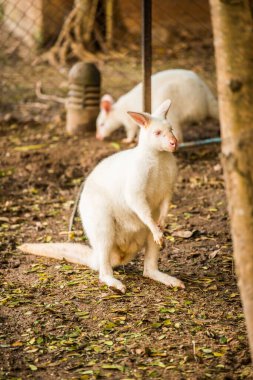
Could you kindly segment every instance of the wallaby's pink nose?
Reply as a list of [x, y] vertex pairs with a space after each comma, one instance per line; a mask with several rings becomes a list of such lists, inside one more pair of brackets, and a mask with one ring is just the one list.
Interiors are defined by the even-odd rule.
[[101, 142], [103, 139], [103, 137], [98, 133], [96, 133], [96, 139], [100, 140]]
[[169, 144], [172, 149], [175, 150], [177, 149], [177, 139], [176, 138], [172, 138], [169, 140]]

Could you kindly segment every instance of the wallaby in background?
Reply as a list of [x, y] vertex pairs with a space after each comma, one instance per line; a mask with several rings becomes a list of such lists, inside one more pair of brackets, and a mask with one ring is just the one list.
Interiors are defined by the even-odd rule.
[[85, 265], [99, 272], [99, 279], [104, 283], [124, 293], [126, 289], [125, 285], [113, 276], [113, 267], [126, 264], [132, 260], [141, 249], [145, 247], [144, 270], [144, 276], [162, 283], [168, 286], [185, 287], [181, 281], [158, 270], [158, 263], [159, 247], [163, 236], [162, 229], [164, 225], [177, 174], [176, 160], [173, 154], [177, 147], [177, 141], [173, 133], [171, 124], [167, 115], [171, 103], [168, 99], [157, 110], [153, 115], [145, 113], [128, 112], [132, 120], [141, 127], [138, 145], [134, 148], [114, 154], [100, 162], [86, 179], [80, 200], [79, 210], [83, 226], [91, 246], [72, 243], [24, 244], [18, 248], [25, 252], [60, 259], [65, 259], [71, 262]]
[[[173, 126], [173, 131], [179, 142], [183, 141], [182, 129], [184, 125], [194, 122], [199, 122], [208, 117], [218, 119], [218, 106], [217, 101], [211, 91], [203, 80], [193, 71], [180, 69], [173, 69], [160, 72], [152, 75], [152, 111], [156, 109], [162, 102], [169, 98], [173, 103], [169, 115], [169, 119]], [[125, 128], [127, 136], [123, 141], [127, 143], [132, 142], [137, 134], [138, 130], [137, 124], [127, 116], [127, 110], [131, 109], [132, 111], [141, 112], [142, 108], [142, 84], [140, 83], [127, 93], [119, 98], [115, 104], [111, 95], [105, 95], [101, 98], [100, 111], [96, 122], [97, 128], [96, 137], [101, 140], [108, 136], [114, 131], [123, 125]]]

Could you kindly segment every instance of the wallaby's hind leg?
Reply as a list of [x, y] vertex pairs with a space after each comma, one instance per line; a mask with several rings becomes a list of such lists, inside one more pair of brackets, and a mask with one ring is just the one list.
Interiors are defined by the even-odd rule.
[[126, 289], [125, 285], [120, 281], [116, 279], [113, 275], [113, 271], [111, 262], [112, 246], [107, 244], [103, 245], [103, 246], [100, 244], [95, 247], [95, 251], [98, 258], [99, 266], [99, 277], [100, 281], [104, 283], [108, 286], [116, 289], [123, 293], [125, 293]]
[[[80, 210], [81, 215], [86, 233], [93, 249], [94, 256], [96, 257], [97, 269], [99, 272], [99, 279], [108, 286], [116, 289], [125, 294], [126, 288], [122, 282], [113, 277], [112, 258], [114, 250], [115, 230], [114, 221], [109, 213], [108, 216], [108, 209], [104, 205], [103, 201], [101, 202], [100, 198], [97, 198], [96, 206], [98, 211], [96, 213], [87, 205]], [[85, 213], [82, 211], [85, 210]]]
[[171, 287], [176, 287], [185, 288], [183, 282], [176, 278], [168, 275], [160, 271], [159, 272], [158, 266], [159, 246], [154, 242], [153, 237], [150, 233], [148, 236], [146, 250], [145, 249], [144, 266], [144, 270], [143, 274], [144, 276], [164, 284]]
[[92, 192], [87, 192], [82, 194], [80, 201], [80, 206], [79, 210], [84, 229], [91, 245], [99, 276], [100, 281], [111, 287], [116, 289], [125, 294], [126, 289], [122, 282], [113, 277], [112, 262], [112, 255], [115, 236], [115, 230], [114, 221], [108, 208], [106, 202], [105, 195], [95, 190]]

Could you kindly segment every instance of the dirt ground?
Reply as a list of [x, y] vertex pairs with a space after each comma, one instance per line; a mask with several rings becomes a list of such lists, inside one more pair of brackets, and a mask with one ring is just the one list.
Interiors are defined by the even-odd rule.
[[[99, 283], [97, 274], [87, 268], [72, 264], [21, 254], [17, 249], [18, 245], [25, 242], [66, 241], [69, 220], [76, 195], [83, 179], [101, 159], [126, 147], [121, 142], [122, 130], [103, 143], [96, 141], [92, 132], [80, 138], [67, 136], [64, 127], [64, 109], [52, 104], [39, 105], [33, 94], [33, 83], [39, 78], [50, 78], [59, 84], [62, 79], [57, 73], [52, 76], [52, 69], [38, 66], [33, 69], [16, 60], [13, 52], [8, 61], [0, 60], [5, 64], [3, 72], [3, 93], [6, 99], [12, 95], [13, 102], [3, 101], [0, 131], [1, 183], [0, 245], [1, 259], [0, 373], [0, 379], [126, 379], [240, 379], [253, 379], [243, 313], [236, 283], [222, 169], [220, 163], [220, 145], [178, 151], [179, 176], [165, 231], [165, 248], [161, 250], [160, 269], [185, 281], [186, 290], [171, 289], [142, 277], [143, 261], [142, 253], [130, 264], [115, 270], [116, 276], [127, 285], [127, 293], [121, 296]], [[177, 65], [193, 69], [201, 74], [214, 89], [215, 81], [210, 34], [202, 41], [201, 37], [177, 45], [169, 51], [170, 62], [157, 57], [154, 63], [155, 70]], [[104, 68], [104, 88], [117, 96], [137, 80], [140, 72], [139, 64], [129, 58], [128, 66], [108, 64]], [[216, 136], [220, 127], [214, 121], [209, 120], [199, 125], [189, 126], [185, 132], [186, 140]], [[74, 241], [86, 241], [79, 221], [76, 219]], [[13, 75], [13, 69], [24, 73], [23, 77]]]

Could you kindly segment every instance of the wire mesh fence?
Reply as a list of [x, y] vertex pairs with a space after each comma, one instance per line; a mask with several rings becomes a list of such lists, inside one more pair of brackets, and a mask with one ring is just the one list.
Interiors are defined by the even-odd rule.
[[[141, 59], [140, 55], [141, 31], [141, 1], [82, 0], [0, 0], [0, 31], [1, 97], [0, 104], [3, 117], [8, 119], [10, 112], [17, 112], [17, 115], [38, 117], [44, 112], [61, 106], [41, 104], [34, 91], [37, 81], [42, 80], [44, 92], [65, 97], [67, 93], [67, 73], [72, 64], [79, 60], [96, 63], [102, 74], [102, 93], [109, 92], [116, 98], [128, 90], [141, 80]], [[183, 1], [167, 0], [163, 1], [153, 0], [153, 19], [152, 23], [153, 43], [153, 72], [171, 68], [181, 68], [192, 69], [201, 75], [214, 90], [214, 65], [211, 28], [208, 1], [204, 0]]]

